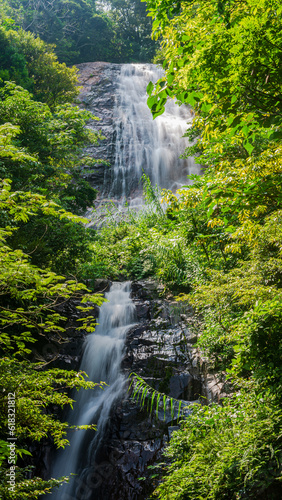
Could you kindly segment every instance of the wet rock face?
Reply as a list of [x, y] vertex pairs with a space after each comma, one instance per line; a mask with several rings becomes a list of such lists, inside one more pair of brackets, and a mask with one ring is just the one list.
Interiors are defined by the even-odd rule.
[[99, 118], [99, 121], [90, 121], [88, 127], [96, 132], [100, 130], [104, 139], [99, 141], [99, 145], [91, 145], [85, 148], [84, 154], [108, 162], [108, 166], [102, 163], [97, 163], [93, 172], [86, 178], [94, 188], [107, 190], [112, 182], [112, 174], [111, 167], [114, 163], [115, 153], [115, 141], [114, 118], [113, 116], [116, 96], [117, 78], [120, 72], [121, 65], [102, 62], [81, 63], [77, 65], [79, 71], [79, 81], [82, 86], [79, 98], [82, 108], [92, 112], [95, 117]]
[[91, 112], [95, 116], [101, 121], [89, 121], [88, 127], [96, 132], [100, 130], [105, 139], [100, 141], [98, 145], [93, 144], [85, 148], [84, 153], [92, 158], [104, 160], [108, 165], [99, 162], [90, 170], [85, 167], [84, 172], [91, 185], [99, 191], [101, 196], [99, 202], [107, 203], [108, 198], [118, 200], [125, 199], [133, 201], [134, 206], [139, 205], [142, 192], [140, 180], [144, 172], [149, 176], [153, 184], [163, 188], [175, 190], [187, 184], [187, 174], [200, 173], [200, 167], [194, 163], [194, 158], [184, 159], [180, 157], [187, 146], [187, 141], [183, 136], [193, 119], [192, 111], [187, 107], [179, 107], [170, 99], [167, 104], [165, 113], [154, 122], [147, 104], [146, 88], [150, 81], [156, 82], [163, 74], [161, 69], [152, 64], [116, 64], [100, 62], [78, 64], [79, 74], [79, 79], [82, 89], [79, 98], [81, 107]]
[[[164, 426], [154, 424], [145, 412], [140, 410], [137, 405], [126, 399], [118, 405], [113, 413], [103, 445], [96, 456], [96, 462], [93, 466], [92, 473], [96, 474], [97, 480], [96, 487], [89, 490], [89, 500], [144, 500], [152, 490], [152, 483], [149, 477], [151, 473], [147, 466], [153, 464], [160, 459], [166, 438]], [[140, 476], [147, 479], [139, 481]]]
[[[152, 387], [174, 398], [184, 400], [188, 406], [203, 396], [217, 401], [225, 386], [207, 372], [206, 364], [195, 347], [196, 337], [189, 328], [193, 313], [172, 300], [163, 299], [162, 290], [153, 279], [132, 283], [132, 295], [136, 308], [136, 324], [128, 331], [122, 367], [126, 375], [135, 372], [140, 376]], [[89, 468], [84, 480], [79, 484], [76, 500], [147, 500], [155, 487], [151, 475], [155, 473], [148, 467], [162, 461], [162, 452], [172, 433], [177, 427], [177, 421], [167, 411], [165, 420], [157, 419], [154, 411], [151, 415], [128, 396], [128, 392], [124, 392], [124, 398], [113, 407], [102, 443], [96, 454], [94, 463], [89, 458]], [[75, 330], [73, 342], [63, 350], [56, 362], [65, 368], [70, 359], [69, 368], [78, 368], [81, 359], [83, 338], [75, 337]], [[40, 451], [41, 474], [47, 477], [54, 454], [47, 442], [44, 449]], [[111, 285], [107, 280], [97, 280], [96, 291], [104, 292]], [[161, 408], [158, 414], [162, 415]]]
[[183, 399], [187, 401], [193, 401], [198, 399], [201, 393], [201, 377], [197, 368], [197, 352], [192, 348], [196, 340], [187, 326], [186, 316], [180, 313], [178, 303], [160, 298], [157, 284], [151, 281], [133, 283], [133, 294], [139, 323], [138, 327], [129, 332], [126, 345], [127, 351], [124, 361], [124, 367], [138, 374], [150, 385], [159, 391], [177, 399]]

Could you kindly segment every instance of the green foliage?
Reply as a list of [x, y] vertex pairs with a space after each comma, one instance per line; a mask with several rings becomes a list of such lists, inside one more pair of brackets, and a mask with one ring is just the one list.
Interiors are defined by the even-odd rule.
[[172, 439], [165, 454], [172, 465], [169, 465], [165, 482], [160, 484], [156, 491], [159, 499], [209, 499], [214, 500], [247, 498], [252, 499], [270, 498], [275, 499], [279, 497], [281, 462], [281, 438], [280, 434], [282, 414], [281, 409], [274, 396], [269, 394], [259, 394], [248, 384], [245, 389], [232, 398], [226, 399], [223, 406], [216, 405], [206, 406], [194, 406], [191, 414], [187, 420], [183, 421], [181, 430], [173, 433]]
[[[1, 174], [0, 191], [0, 384], [2, 388], [0, 399], [0, 420], [1, 424], [0, 445], [0, 496], [9, 499], [38, 498], [63, 482], [68, 478], [46, 481], [34, 475], [33, 467], [22, 465], [34, 462], [27, 448], [31, 443], [48, 441], [59, 448], [68, 445], [67, 432], [69, 425], [58, 418], [58, 410], [72, 405], [71, 389], [92, 389], [97, 385], [86, 380], [87, 374], [47, 367], [53, 361], [40, 354], [43, 342], [59, 348], [61, 343], [68, 342], [67, 319], [63, 314], [64, 305], [71, 301], [77, 307], [80, 316], [76, 329], [92, 333], [96, 324], [93, 307], [101, 305], [104, 299], [100, 294], [93, 295], [85, 285], [76, 281], [82, 262], [88, 258], [91, 233], [85, 226], [86, 220], [64, 209], [80, 213], [93, 203], [96, 193], [81, 176], [82, 165], [93, 165], [96, 161], [82, 156], [82, 147], [97, 140], [98, 135], [90, 133], [85, 127], [87, 121], [94, 118], [71, 103], [78, 93], [76, 71], [58, 63], [52, 49], [30, 33], [9, 29], [14, 25], [7, 20], [0, 28], [1, 49], [0, 64], [1, 85], [0, 90], [0, 168]], [[16, 407], [16, 425], [8, 421], [8, 394], [14, 395]], [[16, 445], [11, 463], [11, 451], [8, 446], [7, 436], [16, 436]], [[9, 482], [11, 470], [15, 475], [15, 487], [11, 488]], [[40, 364], [32, 360], [34, 345], [37, 345], [35, 359], [40, 359]]]
[[[47, 217], [63, 221], [67, 224], [78, 224], [84, 220], [64, 210], [53, 202], [38, 194], [11, 191], [10, 182], [4, 181], [1, 186], [0, 201], [1, 216], [9, 217], [9, 225], [0, 229], [0, 350], [1, 354], [0, 367], [0, 382], [2, 389], [0, 400], [1, 443], [0, 452], [1, 476], [0, 491], [5, 498], [37, 498], [64, 480], [44, 481], [40, 478], [26, 479], [27, 470], [14, 464], [17, 482], [15, 492], [9, 491], [8, 476], [10, 466], [7, 462], [7, 448], [3, 444], [3, 439], [10, 435], [17, 435], [17, 455], [30, 454], [26, 449], [27, 443], [51, 438], [57, 447], [66, 446], [68, 442], [66, 435], [68, 424], [59, 420], [54, 414], [54, 408], [73, 404], [73, 400], [69, 395], [69, 390], [73, 388], [93, 389], [97, 384], [86, 381], [84, 373], [54, 369], [44, 369], [47, 362], [43, 357], [41, 363], [31, 362], [32, 346], [42, 338], [57, 345], [68, 340], [67, 332], [65, 327], [66, 319], [59, 310], [68, 300], [75, 300], [82, 315], [79, 328], [85, 331], [93, 331], [96, 323], [91, 311], [93, 304], [100, 305], [104, 299], [100, 294], [94, 295], [82, 284], [31, 264], [29, 256], [19, 249], [12, 249], [7, 244], [7, 239], [17, 233], [17, 226], [28, 225], [29, 221], [39, 212]], [[8, 421], [8, 393], [14, 394], [16, 403], [16, 434]]]
[[1, 49], [3, 47], [0, 58], [0, 77], [5, 81], [13, 81], [17, 84], [22, 86], [33, 93], [35, 99], [45, 102], [51, 107], [73, 101], [79, 92], [76, 68], [69, 68], [64, 64], [59, 63], [54, 52], [54, 46], [45, 44], [40, 38], [36, 38], [32, 33], [22, 30], [6, 29], [5, 25], [0, 26], [0, 31]]
[[113, 42], [114, 30], [109, 18], [105, 14], [96, 12], [95, 1], [89, 0], [78, 0], [72, 1], [56, 0], [49, 4], [43, 0], [37, 1], [32, 0], [27, 4], [23, 1], [17, 2], [13, 0], [7, 0], [5, 13], [16, 20], [16, 21], [23, 29], [31, 31], [47, 43], [56, 44], [56, 52], [60, 60], [69, 63], [85, 62], [91, 60], [109, 60], [109, 57], [114, 51], [115, 46]]
[[[0, 419], [4, 437], [16, 435], [16, 450], [16, 457], [32, 454], [24, 448], [19, 448], [29, 443], [52, 438], [56, 447], [63, 447], [69, 444], [67, 437], [67, 430], [71, 428], [66, 422], [62, 422], [51, 413], [55, 407], [64, 407], [73, 404], [74, 400], [68, 395], [67, 389], [76, 388], [92, 389], [98, 385], [85, 380], [85, 374], [72, 371], [53, 369], [46, 371], [41, 371], [40, 366], [29, 361], [18, 361], [9, 357], [2, 357], [0, 364], [0, 380], [3, 391], [0, 398]], [[65, 477], [58, 480], [51, 479], [47, 481], [37, 477], [30, 478], [32, 467], [21, 467], [17, 465], [17, 459], [12, 461], [12, 466], [16, 476], [14, 491], [9, 490], [10, 485], [7, 480], [11, 479], [8, 474], [11, 470], [11, 451], [5, 448], [6, 441], [1, 440], [0, 457], [1, 462], [0, 467], [1, 474], [0, 485], [0, 491], [4, 498], [15, 498], [19, 500], [23, 498], [29, 498], [36, 499], [44, 493], [50, 492], [54, 486], [58, 486], [67, 479]], [[13, 428], [8, 421], [8, 394], [14, 394], [16, 406], [16, 434], [14, 433]], [[7, 468], [7, 458], [10, 462]]]
[[[0, 29], [0, 33], [4, 41], [3, 60], [10, 68], [7, 78], [14, 77], [13, 67], [8, 64], [15, 51], [24, 57], [25, 64], [16, 67], [17, 73], [15, 80], [24, 83], [27, 74], [32, 76], [32, 88], [37, 99], [42, 98], [45, 102], [36, 101], [28, 90], [10, 82], [3, 82], [0, 91], [0, 174], [2, 178], [11, 178], [13, 190], [21, 189], [20, 193], [13, 193], [14, 201], [18, 203], [25, 201], [28, 207], [30, 194], [25, 195], [23, 191], [40, 193], [32, 199], [38, 201], [38, 209], [30, 208], [30, 213], [11, 211], [7, 205], [2, 207], [0, 215], [1, 225], [11, 227], [12, 231], [6, 235], [8, 244], [12, 250], [29, 254], [28, 261], [42, 269], [50, 269], [56, 273], [76, 276], [81, 268], [81, 263], [88, 258], [91, 234], [80, 221], [71, 215], [63, 216], [59, 206], [51, 210], [50, 200], [70, 211], [80, 214], [85, 212], [86, 208], [92, 205], [97, 193], [82, 176], [83, 167], [92, 167], [96, 161], [83, 155], [82, 150], [85, 145], [98, 141], [99, 135], [89, 131], [85, 126], [89, 119], [95, 119], [91, 113], [83, 111], [69, 102], [77, 95], [76, 78], [76, 71], [58, 63], [52, 49], [30, 33], [18, 32], [8, 26]], [[42, 207], [49, 207], [48, 212]], [[33, 212], [33, 217], [28, 217]]]
[[17, 229], [7, 240], [8, 244], [14, 248], [19, 248], [29, 255], [33, 264], [41, 267], [45, 269], [48, 268], [56, 272], [65, 274], [77, 276], [80, 270], [81, 263], [89, 260], [91, 254], [89, 246], [92, 238], [90, 230], [86, 229], [84, 225], [73, 220], [60, 220], [56, 217], [46, 216], [40, 214], [27, 222], [18, 224]]
[[[154, 54], [156, 44], [151, 38], [151, 21], [146, 15], [146, 6], [139, 0], [102, 0], [98, 1], [92, 0], [53, 0], [51, 4], [43, 0], [31, 0], [27, 3], [26, 1], [6, 0], [2, 8], [2, 17], [7, 20], [4, 25], [9, 26], [8, 19], [12, 18], [25, 30], [29, 30], [49, 44], [55, 44], [54, 49], [60, 61], [69, 64], [74, 64], [92, 61], [128, 62], [137, 61], [145, 62], [151, 60]], [[44, 69], [42, 67], [42, 77]]]
[[[192, 130], [186, 135], [197, 142], [185, 154], [197, 154], [197, 161], [206, 167], [203, 177], [191, 176], [193, 183], [174, 194], [168, 191], [163, 193], [167, 217], [176, 237], [184, 240], [185, 249], [197, 262], [202, 272], [193, 273], [190, 280], [190, 293], [179, 294], [178, 300], [191, 304], [200, 321], [198, 348], [207, 355], [211, 368], [221, 372], [229, 391], [234, 391], [235, 382], [243, 391], [236, 397], [223, 399], [223, 405], [196, 409], [167, 449], [171, 467], [155, 493], [162, 499], [206, 498], [215, 499], [263, 498], [276, 499], [281, 498], [281, 444], [280, 440], [281, 414], [281, 273], [282, 224], [281, 215], [281, 66], [279, 61], [281, 44], [281, 1], [261, 2], [254, 0], [243, 2], [196, 1], [184, 2], [148, 0], [149, 13], [152, 17], [155, 37], [163, 36], [162, 53], [165, 76], [154, 85], [150, 82], [147, 88], [149, 106], [155, 118], [163, 112], [167, 99], [172, 97], [194, 108], [195, 116]], [[168, 247], [163, 260], [170, 264], [173, 259], [172, 249]], [[177, 282], [175, 274], [171, 281]]]
[[[73, 279], [66, 281], [63, 276], [58, 275], [48, 270], [44, 270], [31, 264], [29, 256], [18, 249], [14, 250], [8, 247], [6, 241], [11, 235], [17, 231], [16, 225], [17, 221], [26, 222], [39, 211], [58, 219], [79, 221], [79, 218], [63, 210], [52, 202], [48, 202], [43, 196], [26, 193], [14, 193], [10, 191], [10, 187], [7, 183], [2, 186], [1, 195], [1, 209], [13, 217], [13, 227], [1, 228], [1, 293], [0, 320], [3, 334], [1, 338], [2, 350], [14, 350], [20, 355], [31, 352], [27, 344], [35, 342], [39, 335], [51, 335], [61, 342], [64, 329], [61, 323], [64, 318], [55, 310], [58, 305], [72, 298], [88, 300], [101, 305], [101, 299], [99, 295], [93, 297], [89, 295], [86, 286]], [[84, 323], [81, 328], [90, 329], [95, 322], [94, 318], [90, 317], [85, 319]]]
[[146, 5], [140, 0], [100, 0], [99, 5], [105, 8], [108, 16], [112, 21], [115, 33], [115, 40], [118, 56], [120, 62], [146, 62], [151, 61], [155, 53], [156, 45], [151, 38], [151, 31], [152, 25], [151, 21], [146, 14]]
[[92, 114], [70, 104], [58, 105], [52, 112], [47, 104], [35, 101], [28, 91], [12, 83], [6, 83], [0, 90], [0, 110], [1, 142], [12, 144], [18, 151], [18, 157], [11, 155], [11, 145], [9, 150], [1, 150], [1, 164], [2, 177], [10, 177], [13, 182], [13, 188], [37, 191], [52, 197], [66, 208], [78, 213], [85, 211], [86, 207], [92, 204], [97, 192], [81, 176], [83, 165], [94, 164], [95, 160], [90, 160], [82, 155], [82, 147], [90, 143], [97, 142], [99, 135], [89, 131], [84, 126], [89, 119], [95, 119]]
[[[69, 480], [65, 477], [61, 478], [58, 480], [53, 479], [49, 480], [44, 480], [38, 477], [35, 477], [31, 479], [25, 479], [25, 476], [30, 475], [32, 468], [27, 466], [25, 469], [19, 469], [15, 466], [15, 477], [16, 485], [13, 490], [9, 490], [7, 484], [3, 483], [0, 487], [0, 492], [6, 500], [21, 500], [25, 499], [27, 500], [32, 499], [37, 500], [43, 495], [51, 492], [52, 488], [57, 487]], [[0, 472], [4, 474], [4, 470]]]
[[188, 291], [191, 283], [195, 277], [200, 274], [197, 256], [193, 250], [187, 248], [185, 234], [177, 229], [174, 223], [166, 215], [161, 204], [159, 190], [151, 186], [148, 178], [143, 175], [145, 208], [136, 214], [130, 211], [124, 212], [122, 222], [107, 219], [107, 224], [94, 236], [92, 264], [96, 277], [110, 277], [114, 279], [140, 279], [152, 276], [157, 278], [168, 288], [180, 291]]
[[[155, 390], [149, 385], [139, 376], [135, 373], [131, 373], [129, 376], [130, 384], [128, 389], [131, 393], [132, 399], [139, 403], [142, 408], [146, 408], [147, 412], [152, 415], [153, 409], [157, 418], [166, 419], [166, 414], [170, 416], [171, 420], [175, 420], [178, 422], [180, 417], [183, 415], [184, 403], [180, 400], [170, 397], [163, 393]], [[161, 417], [159, 414], [161, 411]]]
[[17, 440], [30, 439], [33, 441], [39, 441], [50, 434], [54, 440], [55, 447], [63, 447], [67, 445], [68, 441], [66, 437], [66, 432], [68, 424], [55, 419], [53, 415], [44, 410], [55, 405], [62, 408], [66, 405], [72, 405], [74, 401], [66, 392], [66, 387], [80, 389], [78, 388], [91, 389], [99, 385], [85, 380], [85, 374], [76, 372], [56, 369], [50, 369], [47, 371], [40, 371], [38, 364], [26, 362], [20, 362], [6, 358], [2, 358], [0, 367], [1, 379], [1, 383], [5, 390], [1, 400], [1, 427], [8, 430], [8, 414], [7, 397], [8, 393], [16, 394], [17, 436]]
[[[92, 284], [97, 277], [120, 279], [154, 277], [164, 284], [164, 293], [173, 291], [183, 303], [192, 305], [197, 317], [198, 348], [208, 357], [210, 367], [220, 372], [226, 388], [234, 395], [211, 407], [196, 407], [168, 448], [169, 469], [155, 493], [162, 499], [277, 499], [281, 497], [281, 293], [282, 273], [281, 68], [281, 1], [198, 1], [148, 0], [149, 13], [153, 20], [154, 37], [163, 37], [161, 56], [166, 75], [155, 84], [148, 84], [148, 104], [155, 118], [164, 111], [165, 102], [171, 97], [194, 108], [195, 116], [192, 129], [187, 134], [195, 143], [185, 154], [197, 154], [197, 161], [206, 167], [204, 175], [189, 177], [194, 182], [175, 193], [165, 190], [162, 194], [143, 176], [146, 207], [137, 214], [125, 210], [120, 219], [108, 209], [101, 231], [88, 234], [81, 222], [61, 207], [80, 213], [93, 202], [94, 194], [80, 177], [81, 168], [78, 159], [82, 147], [90, 138], [84, 126], [90, 116], [63, 101], [72, 97], [67, 88], [57, 96], [45, 86], [49, 82], [69, 80], [70, 74], [56, 62], [50, 48], [46, 49], [48, 71], [42, 66], [44, 45], [32, 36], [14, 31], [8, 21], [0, 33], [4, 42], [2, 78], [12, 77], [23, 86], [33, 85], [34, 96], [45, 103], [34, 100], [27, 91], [13, 84], [2, 85], [0, 109], [0, 167], [19, 192], [12, 193], [5, 182], [2, 193], [1, 234], [1, 340], [7, 363], [25, 388], [21, 374], [33, 384], [36, 372], [52, 411], [52, 403], [57, 404], [56, 394], [64, 394], [62, 401], [68, 403], [59, 381], [67, 375], [52, 373], [49, 385], [39, 367], [34, 365], [28, 370], [23, 359], [41, 334], [60, 342], [65, 337], [64, 320], [55, 307], [71, 297], [81, 297], [86, 318], [81, 327], [90, 332], [96, 320], [88, 316], [88, 301], [100, 302], [102, 298], [91, 296], [85, 286], [55, 273], [76, 274]], [[151, 48], [145, 43], [148, 25], [142, 21], [140, 2], [116, 1], [100, 2], [99, 8], [111, 7], [102, 14], [95, 10], [94, 3], [78, 1], [73, 3], [78, 27], [82, 25], [82, 7], [100, 25], [95, 34], [98, 38], [105, 28], [110, 30], [112, 44], [104, 44], [120, 58], [122, 49], [129, 61], [142, 59], [135, 42], [139, 40], [145, 52]], [[134, 397], [150, 412], [176, 411], [174, 400], [152, 389], [139, 377], [135, 377]], [[35, 423], [42, 418], [57, 443], [64, 442], [64, 428], [43, 408], [36, 390], [31, 391], [41, 413], [31, 412], [33, 439], [45, 437], [44, 429], [35, 430]], [[81, 57], [89, 53], [91, 24], [85, 24], [85, 33], [76, 45], [75, 36], [81, 36], [79, 29], [60, 45], [61, 56], [68, 46]], [[49, 33], [50, 37], [63, 33], [71, 17], [68, 2], [54, 1], [54, 31]], [[21, 5], [11, 0], [4, 8], [18, 9], [18, 19], [31, 19], [34, 14], [33, 3], [24, 14]], [[45, 15], [40, 5], [35, 32]], [[23, 440], [31, 436], [22, 422]], [[38, 488], [51, 487], [39, 481]], [[7, 450], [0, 446], [4, 461]], [[59, 388], [52, 396], [50, 386]], [[72, 387], [69, 379], [62, 384]], [[32, 61], [37, 49], [39, 56]]]
[[[195, 247], [205, 245], [206, 251], [202, 256], [206, 277], [204, 282], [196, 284], [195, 290], [192, 296], [181, 296], [181, 300], [189, 300], [199, 313], [204, 314], [206, 323], [200, 342], [217, 368], [229, 369], [232, 362], [232, 373], [239, 375], [253, 372], [258, 375], [260, 368], [268, 366], [269, 380], [279, 367], [280, 345], [280, 325], [279, 327], [281, 292], [281, 183], [280, 148], [275, 146], [266, 150], [258, 157], [250, 158], [247, 162], [235, 161], [234, 165], [227, 162], [222, 163], [216, 172], [212, 171], [191, 187], [181, 191], [181, 195], [178, 199], [170, 193], [166, 193], [166, 200], [170, 205], [172, 213], [184, 221], [189, 231], [189, 221], [194, 219], [199, 226], [199, 218], [203, 217], [204, 226], [200, 233], [189, 234], [190, 243]], [[263, 333], [259, 341], [259, 331]], [[269, 336], [265, 334], [269, 328]], [[279, 379], [278, 372], [275, 380]]]
[[[31, 219], [23, 213], [15, 220], [13, 212], [7, 210], [7, 206], [3, 207], [0, 214], [1, 224], [18, 228], [9, 235], [8, 244], [14, 249], [20, 249], [31, 255], [32, 262], [39, 267], [48, 267], [56, 272], [77, 274], [81, 261], [87, 259], [89, 252], [90, 232], [77, 218], [61, 216], [58, 221], [59, 207], [47, 211], [43, 208], [45, 201], [48, 207], [50, 203], [43, 195], [51, 197], [67, 209], [80, 214], [95, 198], [96, 192], [79, 175], [81, 169], [78, 158], [83, 143], [90, 138], [83, 128], [87, 116], [81, 114], [80, 110], [69, 105], [65, 105], [52, 114], [46, 104], [33, 101], [27, 91], [8, 83], [2, 90], [2, 96], [7, 98], [0, 103], [0, 116], [4, 123], [0, 127], [0, 167], [3, 177], [9, 174], [12, 179], [12, 187], [44, 193], [33, 197], [42, 204]], [[22, 191], [14, 195], [14, 201], [25, 201], [29, 205], [29, 194], [25, 195]]]
[[10, 43], [8, 39], [6, 30], [0, 28], [0, 41], [1, 45], [0, 64], [0, 79], [6, 81], [14, 81], [26, 88], [31, 90], [33, 86], [33, 82], [29, 75], [27, 66], [27, 62], [25, 58], [23, 53], [16, 47]]
[[195, 125], [202, 131], [200, 144], [209, 148], [222, 148], [223, 144], [228, 142], [245, 149], [250, 155], [261, 135], [260, 127], [270, 127], [273, 134], [277, 134], [281, 111], [281, 69], [279, 64], [281, 39], [280, 2], [259, 2], [255, 0], [248, 0], [243, 4], [233, 1], [224, 4], [224, 15], [219, 13], [223, 3], [212, 1], [170, 2], [149, 1], [149, 13], [154, 18], [153, 27], [156, 37], [160, 32], [163, 36], [164, 66], [167, 75], [157, 83], [154, 91], [152, 86], [149, 90], [148, 104], [155, 116], [163, 112], [168, 97], [175, 97], [179, 102], [191, 104], [196, 110]]

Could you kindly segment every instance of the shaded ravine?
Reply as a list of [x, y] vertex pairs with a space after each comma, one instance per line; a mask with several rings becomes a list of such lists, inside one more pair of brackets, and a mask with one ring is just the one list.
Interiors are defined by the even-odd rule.
[[121, 370], [121, 364], [124, 351], [124, 344], [127, 332], [133, 325], [135, 321], [135, 307], [130, 297], [130, 283], [114, 283], [106, 296], [108, 301], [101, 306], [97, 327], [94, 333], [87, 336], [85, 343], [80, 369], [88, 374], [90, 380], [97, 383], [104, 380], [108, 385], [103, 391], [99, 388], [92, 391], [81, 390], [75, 398], [74, 410], [70, 412], [67, 420], [72, 424], [80, 425], [97, 424], [97, 431], [74, 431], [70, 437], [70, 446], [63, 450], [54, 463], [52, 477], [59, 477], [73, 473], [77, 475], [68, 483], [52, 494], [52, 500], [86, 500], [91, 498], [91, 493], [95, 487], [95, 459], [103, 438], [113, 404], [123, 396], [126, 379]]

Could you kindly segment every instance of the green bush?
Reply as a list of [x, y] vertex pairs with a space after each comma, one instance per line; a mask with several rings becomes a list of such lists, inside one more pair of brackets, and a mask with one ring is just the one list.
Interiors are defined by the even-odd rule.
[[226, 398], [222, 406], [215, 404], [208, 406], [194, 406], [191, 415], [182, 423], [181, 430], [175, 432], [165, 454], [169, 463], [166, 475], [156, 491], [160, 500], [184, 500], [193, 499], [206, 500], [273, 499], [280, 498], [279, 494], [275, 492], [281, 481], [282, 453], [281, 427], [282, 421], [282, 410], [274, 395], [256, 392], [252, 386], [247, 387], [232, 398]]

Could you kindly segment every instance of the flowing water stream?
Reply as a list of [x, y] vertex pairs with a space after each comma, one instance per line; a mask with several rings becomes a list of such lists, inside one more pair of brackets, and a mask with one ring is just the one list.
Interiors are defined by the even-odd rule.
[[75, 396], [76, 402], [67, 420], [72, 424], [80, 425], [97, 424], [97, 431], [74, 431], [70, 437], [70, 446], [63, 450], [54, 464], [53, 476], [60, 477], [74, 472], [78, 475], [52, 495], [52, 500], [87, 500], [91, 498], [91, 493], [95, 488], [95, 473], [94, 469], [96, 456], [102, 442], [104, 432], [108, 422], [113, 404], [122, 397], [125, 389], [125, 377], [121, 371], [121, 364], [126, 334], [135, 321], [135, 307], [130, 297], [130, 283], [113, 283], [110, 290], [106, 295], [107, 301], [101, 307], [97, 326], [95, 332], [86, 337], [83, 356], [80, 369], [88, 374], [90, 380], [97, 382], [104, 381], [109, 385], [103, 390], [99, 388], [92, 390], [82, 390]]

